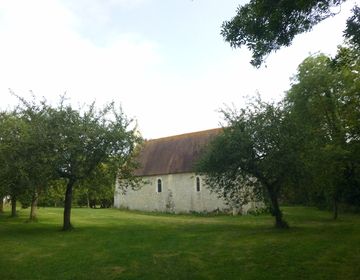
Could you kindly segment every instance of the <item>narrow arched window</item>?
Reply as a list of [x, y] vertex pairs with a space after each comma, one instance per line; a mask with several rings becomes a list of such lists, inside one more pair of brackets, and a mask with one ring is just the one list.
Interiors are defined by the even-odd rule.
[[201, 188], [200, 182], [200, 178], [198, 177], [196, 177], [196, 191], [199, 192], [200, 192]]
[[162, 192], [162, 181], [163, 180], [159, 179], [157, 181], [157, 191], [158, 193]]

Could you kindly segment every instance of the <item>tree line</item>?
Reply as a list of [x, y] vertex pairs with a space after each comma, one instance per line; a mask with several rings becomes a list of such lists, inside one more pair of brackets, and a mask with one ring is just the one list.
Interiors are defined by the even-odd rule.
[[63, 95], [56, 106], [52, 106], [45, 100], [38, 101], [34, 96], [30, 101], [17, 96], [19, 103], [16, 108], [0, 112], [0, 200], [7, 196], [11, 197], [12, 216], [16, 216], [16, 203], [19, 199], [24, 205], [30, 205], [30, 220], [35, 220], [37, 205], [40, 197], [43, 204], [50, 203], [48, 199], [60, 202], [64, 206], [63, 231], [72, 229], [71, 218], [71, 210], [73, 202], [73, 188], [79, 189], [78, 202], [84, 204], [84, 197], [90, 206], [100, 202], [105, 208], [109, 201], [95, 201], [102, 198], [109, 199], [109, 194], [113, 195], [116, 176], [132, 180], [131, 171], [136, 165], [134, 161], [134, 151], [136, 146], [141, 140], [131, 119], [127, 118], [123, 111], [112, 103], [98, 109], [94, 103], [75, 110]]
[[[288, 227], [279, 206], [280, 202], [322, 206], [332, 209], [334, 220], [338, 217], [339, 204], [344, 205], [358, 211], [360, 210], [360, 51], [352, 46], [339, 47], [335, 58], [320, 54], [308, 57], [299, 65], [297, 73], [293, 79], [291, 88], [287, 91], [284, 99], [278, 103], [264, 102], [259, 97], [249, 103], [247, 107], [240, 110], [229, 108], [223, 110], [225, 122], [223, 133], [210, 144], [207, 151], [198, 164], [198, 171], [206, 176], [206, 182], [214, 192], [226, 199], [229, 204], [241, 206], [260, 193], [265, 197], [275, 218], [275, 225], [281, 228]], [[245, 191], [241, 185], [252, 191]]]
[[[293, 203], [312, 204], [333, 209], [333, 218], [337, 219], [340, 202], [356, 210], [360, 210], [360, 177], [359, 172], [360, 142], [360, 7], [355, 3], [343, 33], [345, 47], [339, 46], [335, 58], [322, 54], [307, 57], [299, 67], [290, 89], [283, 100], [277, 104], [264, 102], [259, 98], [249, 103], [248, 107], [239, 110], [226, 108], [222, 111], [225, 119], [224, 133], [215, 139], [197, 166], [198, 172], [207, 175], [207, 182], [211, 189], [226, 200], [228, 204], [241, 206], [261, 196], [266, 198], [269, 203], [271, 212], [275, 217], [275, 226], [281, 228], [288, 227], [279, 206], [279, 200]], [[283, 47], [290, 46], [296, 35], [310, 31], [318, 23], [337, 14], [346, 0], [285, 0], [281, 1], [265, 0], [251, 0], [246, 4], [238, 6], [235, 17], [222, 23], [221, 35], [234, 48], [245, 46], [252, 52], [251, 64], [259, 68], [265, 61], [267, 56]]]
[[[248, 106], [242, 109], [226, 108], [222, 111], [225, 121], [223, 132], [209, 146], [206, 152], [197, 165], [198, 172], [205, 175], [206, 182], [210, 189], [226, 200], [229, 205], [240, 207], [259, 196], [265, 198], [275, 219], [275, 225], [281, 228], [288, 227], [280, 208], [280, 202], [297, 203], [332, 208], [334, 220], [338, 217], [339, 204], [360, 211], [360, 51], [352, 45], [339, 47], [336, 56], [332, 57], [322, 54], [308, 57], [301, 63], [283, 100], [277, 103], [262, 101], [259, 97], [249, 101]], [[10, 195], [12, 202], [12, 215], [16, 215], [16, 200], [28, 202], [30, 206], [30, 219], [36, 219], [36, 206], [40, 196], [44, 201], [54, 199], [62, 200], [64, 205], [63, 230], [72, 229], [70, 220], [74, 186], [79, 190], [78, 201], [81, 205], [91, 205], [96, 195], [112, 197], [116, 175], [135, 182], [132, 171], [136, 166], [134, 159], [136, 145], [141, 142], [131, 121], [112, 103], [100, 109], [95, 108], [95, 104], [76, 110], [62, 98], [57, 106], [51, 106], [46, 101], [26, 100], [18, 96], [19, 104], [14, 110], [0, 112], [0, 197]]]
[[[250, 101], [247, 107], [240, 109], [224, 108], [223, 113], [225, 121], [223, 133], [210, 144], [207, 151], [197, 165], [198, 172], [206, 175], [206, 181], [210, 189], [226, 200], [230, 205], [239, 207], [260, 196], [265, 197], [275, 218], [275, 226], [282, 228], [288, 227], [279, 206], [281, 202], [309, 204], [332, 208], [334, 220], [338, 215], [339, 205], [345, 205], [356, 210], [360, 208], [360, 48], [360, 8], [354, 5], [352, 15], [347, 21], [344, 35], [347, 45], [339, 48], [335, 58], [322, 54], [308, 57], [300, 66], [284, 99], [280, 103], [265, 102], [258, 98]], [[95, 195], [100, 189], [106, 192], [106, 185], [115, 181], [116, 174], [135, 182], [130, 172], [136, 165], [133, 159], [135, 147], [141, 140], [131, 128], [132, 122], [112, 103], [99, 110], [93, 104], [81, 110], [75, 110], [62, 98], [58, 106], [54, 107], [42, 102], [29, 101], [19, 98], [20, 104], [15, 110], [0, 112], [0, 198], [10, 194], [12, 201], [12, 214], [16, 214], [16, 199], [27, 199], [31, 205], [30, 218], [34, 219], [36, 206], [40, 195], [46, 193], [56, 201], [62, 192], [64, 196], [64, 230], [71, 229], [70, 217], [74, 186], [84, 192], [78, 197], [90, 205], [89, 194]], [[247, 46], [253, 53], [252, 65], [260, 67], [268, 54], [290, 44], [296, 35], [311, 30], [317, 23], [336, 14], [334, 7], [340, 7], [345, 0], [285, 0], [281, 1], [265, 0], [250, 0], [248, 4], [239, 7], [234, 18], [223, 23], [221, 34], [232, 47]]]

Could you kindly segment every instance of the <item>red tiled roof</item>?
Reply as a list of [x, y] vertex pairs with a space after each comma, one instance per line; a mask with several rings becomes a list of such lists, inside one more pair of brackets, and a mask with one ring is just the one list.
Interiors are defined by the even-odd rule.
[[159, 175], [192, 172], [194, 171], [194, 165], [199, 158], [206, 145], [217, 135], [222, 131], [222, 128], [208, 130], [184, 134], [162, 138], [145, 141], [144, 145], [138, 157], [138, 161], [140, 166], [135, 172], [135, 176], [142, 176]]

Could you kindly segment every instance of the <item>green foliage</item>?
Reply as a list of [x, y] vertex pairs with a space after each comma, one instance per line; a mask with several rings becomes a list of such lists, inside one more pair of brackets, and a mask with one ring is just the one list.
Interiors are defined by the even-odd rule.
[[287, 227], [286, 223], [282, 219], [282, 215], [277, 201], [282, 188], [296, 179], [298, 165], [295, 150], [297, 138], [296, 132], [289, 121], [288, 114], [281, 104], [277, 105], [263, 102], [259, 98], [248, 107], [239, 111], [229, 110], [223, 111], [227, 123], [222, 133], [212, 142], [207, 151], [198, 164], [198, 171], [206, 176], [206, 182], [210, 189], [226, 199], [229, 203], [241, 206], [254, 199], [254, 195], [259, 194], [259, 186], [263, 187], [265, 195], [269, 198], [272, 208], [272, 212], [276, 219], [276, 227]]
[[[0, 116], [0, 190], [2, 196], [9, 195], [12, 197], [12, 202], [16, 204], [17, 197], [24, 193], [28, 184], [29, 175], [27, 172], [28, 165], [24, 159], [24, 156], [28, 155], [27, 147], [25, 144], [29, 130], [24, 120], [18, 117], [15, 111], [9, 112], [1, 112]], [[16, 216], [15, 211], [11, 215]]]
[[360, 274], [360, 234], [360, 217], [356, 215], [343, 215], [339, 221], [330, 221], [327, 212], [306, 208], [283, 207], [287, 217], [293, 228], [287, 231], [280, 231], [272, 227], [272, 219], [267, 215], [251, 216], [226, 216], [200, 217], [192, 215], [178, 215], [139, 213], [109, 209], [85, 209], [73, 208], [74, 218], [77, 227], [70, 235], [59, 231], [62, 208], [39, 208], [39, 223], [24, 223], [26, 211], [20, 210], [20, 217], [15, 220], [9, 219], [4, 215], [0, 215], [0, 237], [2, 249], [6, 254], [0, 261], [0, 279], [94, 279], [240, 279], [315, 279], [358, 279]]
[[359, 52], [354, 49], [340, 48], [334, 60], [324, 55], [320, 55], [308, 58], [300, 65], [292, 87], [287, 94], [287, 100], [294, 122], [298, 128], [303, 133], [302, 150], [301, 158], [304, 163], [305, 172], [312, 178], [302, 184], [305, 185], [310, 182], [312, 187], [309, 191], [318, 203], [322, 202], [334, 206], [334, 215], [336, 219], [338, 203], [343, 202], [360, 203], [359, 197], [360, 179], [359, 175], [360, 141], [360, 98], [359, 94], [360, 88], [360, 57]]
[[[114, 181], [119, 170], [123, 165], [133, 166], [133, 152], [140, 139], [136, 134], [135, 128], [130, 128], [132, 121], [127, 119], [120, 107], [118, 110], [113, 102], [98, 110], [94, 103], [87, 107], [80, 110], [73, 109], [70, 104], [66, 104], [63, 97], [58, 107], [54, 108], [49, 108], [49, 131], [54, 144], [54, 155], [55, 169], [60, 177], [67, 180], [67, 184], [65, 196], [64, 221], [64, 230], [71, 229], [70, 217], [72, 201], [73, 186], [81, 187], [83, 185], [89, 185], [89, 180], [96, 180], [99, 182], [92, 182], [90, 188], [99, 187], [103, 187], [103, 184], [109, 184], [110, 180]], [[105, 183], [98, 183], [103, 179]], [[127, 175], [131, 176], [131, 172]]]
[[30, 101], [28, 101], [18, 96], [20, 103], [17, 109], [17, 115], [26, 125], [26, 132], [23, 145], [25, 150], [21, 159], [24, 163], [24, 172], [26, 173], [27, 185], [26, 189], [23, 190], [20, 199], [22, 205], [27, 204], [31, 205], [30, 220], [36, 220], [36, 209], [39, 195], [40, 195], [48, 189], [51, 181], [57, 178], [54, 168], [54, 142], [49, 133], [49, 106], [44, 99], [38, 103], [34, 95]]
[[98, 205], [102, 208], [108, 208], [113, 205], [113, 201], [115, 189], [115, 179], [116, 172], [110, 172], [108, 166], [104, 164], [100, 164], [92, 174], [80, 183], [80, 193], [78, 197], [78, 205], [83, 206], [88, 206], [94, 208]]
[[53, 143], [48, 134], [49, 129], [47, 128], [48, 120], [48, 106], [45, 101], [38, 103], [34, 96], [32, 100], [28, 101], [16, 95], [20, 103], [15, 110], [8, 112], [6, 111], [2, 112], [0, 125], [1, 129], [0, 156], [1, 160], [0, 165], [2, 170], [1, 175], [1, 187], [5, 193], [11, 196], [14, 201], [17, 199], [22, 203], [23, 207], [32, 205], [31, 218], [36, 218], [35, 209], [38, 195], [43, 192], [48, 188], [48, 182], [55, 178], [53, 162], [54, 157], [52, 147]]
[[[238, 7], [236, 16], [229, 21], [223, 23], [221, 33], [225, 40], [229, 42], [233, 48], [245, 46], [253, 53], [252, 65], [259, 67], [262, 63], [268, 54], [279, 49], [284, 46], [289, 46], [296, 35], [305, 32], [310, 31], [314, 25], [327, 18], [334, 15], [333, 8], [340, 5], [346, 0], [254, 0], [250, 0], [249, 3]], [[357, 42], [359, 38], [359, 10], [355, 7], [353, 16], [348, 21], [345, 36]]]
[[[135, 147], [140, 140], [132, 126], [132, 120], [127, 119], [121, 109], [116, 108], [113, 102], [98, 110], [93, 103], [86, 108], [74, 109], [64, 101], [66, 97], [62, 97], [58, 106], [54, 107], [48, 104], [45, 100], [38, 102], [35, 97], [29, 101], [17, 96], [20, 104], [14, 111], [0, 113], [0, 195], [11, 195], [13, 200], [20, 199], [24, 205], [31, 203], [31, 217], [35, 214], [36, 204], [39, 198], [42, 205], [64, 205], [64, 223], [70, 227], [70, 213], [72, 201], [72, 189], [74, 185], [80, 189], [78, 193], [84, 192], [83, 187], [90, 195], [92, 200], [97, 200], [105, 207], [112, 205], [113, 187], [117, 175], [132, 182], [132, 171], [135, 166], [133, 161]], [[59, 198], [59, 193], [62, 189], [65, 193], [65, 200]], [[62, 186], [65, 181], [66, 187]]]
[[360, 49], [360, 7], [356, 6], [353, 9], [353, 15], [347, 20], [346, 25], [347, 26], [345, 31], [344, 32], [344, 37], [348, 40], [350, 44], [354, 46], [355, 48]]
[[66, 180], [60, 179], [56, 179], [58, 180], [52, 180], [49, 184], [50, 187], [45, 190], [39, 197], [38, 205], [42, 207], [63, 207], [64, 205], [64, 194], [66, 190]]

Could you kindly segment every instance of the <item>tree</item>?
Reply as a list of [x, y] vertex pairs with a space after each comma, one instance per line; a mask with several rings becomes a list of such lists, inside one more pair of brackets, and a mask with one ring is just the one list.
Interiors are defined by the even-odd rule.
[[116, 178], [114, 176], [115, 172], [111, 171], [108, 165], [102, 164], [97, 166], [93, 173], [87, 178], [81, 182], [81, 187], [82, 191], [79, 197], [79, 205], [85, 205], [92, 208], [96, 208], [96, 205], [100, 205], [101, 208], [107, 208], [113, 205], [113, 201], [115, 189], [115, 182]]
[[25, 168], [26, 163], [23, 155], [26, 153], [24, 141], [26, 132], [26, 125], [17, 115], [15, 111], [10, 112], [1, 112], [0, 117], [0, 186], [2, 195], [10, 195], [11, 199], [11, 216], [14, 217], [17, 215], [16, 210], [16, 204], [18, 196], [23, 193], [27, 185], [27, 178]]
[[[7, 176], [8, 174], [8, 169], [6, 165], [6, 158], [8, 154], [6, 152], [8, 132], [9, 132], [8, 128], [9, 124], [9, 118], [11, 118], [10, 114], [7, 112], [1, 112], [0, 115], [0, 167], [1, 165], [0, 172], [0, 201], [0, 212], [3, 213], [3, 200], [10, 192], [9, 185], [10, 187], [9, 181]], [[16, 214], [16, 208], [15, 206], [15, 210], [14, 217]]]
[[23, 158], [21, 159], [23, 163], [23, 172], [26, 177], [27, 187], [23, 189], [23, 195], [28, 196], [30, 201], [30, 220], [36, 220], [36, 212], [39, 195], [47, 190], [50, 184], [56, 177], [54, 170], [54, 157], [53, 150], [54, 140], [49, 137], [49, 110], [50, 106], [43, 100], [37, 103], [35, 96], [29, 101], [16, 95], [20, 102], [17, 111], [17, 116], [24, 122], [26, 131], [23, 136]]
[[[130, 129], [132, 122], [128, 120], [121, 110], [116, 110], [113, 102], [100, 110], [95, 109], [95, 104], [90, 105], [87, 109], [82, 112], [75, 110], [62, 99], [57, 108], [52, 108], [49, 112], [49, 122], [51, 130], [51, 134], [50, 138], [54, 140], [54, 146], [55, 164], [56, 170], [60, 177], [67, 180], [64, 207], [64, 211], [63, 230], [70, 230], [72, 226], [70, 221], [73, 189], [74, 186], [92, 175], [97, 168], [103, 164], [108, 164], [112, 166], [121, 166], [132, 159], [132, 154], [135, 146], [139, 139], [135, 133], [135, 129]], [[112, 173], [115, 182], [116, 171]]]
[[293, 118], [297, 125], [298, 129], [302, 131], [305, 140], [302, 147], [304, 166], [308, 167], [308, 172], [312, 178], [313, 193], [324, 196], [333, 206], [333, 215], [335, 220], [338, 215], [338, 205], [344, 198], [344, 193], [351, 193], [359, 197], [360, 183], [359, 170], [360, 146], [360, 98], [359, 94], [360, 88], [360, 80], [359, 76], [360, 66], [360, 53], [354, 49], [340, 48], [337, 55], [333, 60], [323, 54], [308, 58], [300, 65], [292, 87], [288, 92], [286, 99]]
[[2, 196], [7, 193], [11, 195], [12, 203], [12, 216], [16, 216], [16, 200], [20, 199], [23, 205], [31, 203], [30, 220], [36, 220], [36, 206], [39, 193], [46, 188], [53, 175], [53, 170], [51, 164], [52, 155], [49, 148], [50, 142], [46, 134], [47, 131], [45, 118], [46, 118], [47, 105], [43, 102], [40, 104], [36, 104], [35, 99], [29, 102], [19, 97], [18, 98], [22, 104], [12, 112], [3, 112], [1, 119], [1, 137], [0, 150], [2, 187]]
[[[6, 147], [6, 142], [7, 130], [9, 114], [6, 112], [1, 112], [0, 115], [0, 166], [3, 168], [0, 168], [0, 192], [1, 214], [3, 211], [3, 198], [9, 195], [9, 186], [7, 178], [7, 168], [4, 168], [6, 161], [6, 153], [5, 155]], [[15, 213], [14, 213], [16, 216], [16, 209], [15, 207]]]
[[48, 207], [64, 207], [64, 194], [66, 190], [66, 180], [62, 179], [58, 179], [50, 181], [48, 188], [44, 190], [44, 192], [39, 196], [39, 200], [38, 204], [39, 206]]
[[360, 7], [356, 6], [353, 9], [353, 15], [347, 20], [346, 25], [347, 26], [345, 31], [344, 32], [344, 36], [348, 41], [349, 43], [355, 47], [355, 48], [360, 49]]
[[[250, 0], [249, 3], [238, 7], [235, 17], [230, 20], [223, 23], [221, 33], [224, 38], [234, 48], [245, 46], [252, 51], [253, 56], [250, 64], [259, 67], [263, 62], [265, 57], [272, 52], [277, 50], [284, 46], [289, 46], [296, 35], [305, 32], [310, 31], [314, 25], [331, 16], [335, 15], [332, 8], [340, 5], [346, 0]], [[355, 42], [359, 42], [360, 27], [359, 22], [359, 8], [355, 7], [353, 11], [354, 15], [348, 19], [345, 37], [349, 38]]]
[[240, 196], [244, 193], [239, 185], [246, 182], [246, 188], [256, 189], [256, 184], [260, 184], [266, 192], [270, 201], [272, 214], [275, 218], [275, 226], [279, 228], [287, 228], [288, 224], [283, 219], [278, 200], [282, 188], [295, 178], [297, 158], [295, 148], [296, 136], [288, 119], [287, 113], [281, 104], [275, 105], [258, 100], [239, 112], [227, 109], [223, 111], [227, 123], [222, 132], [210, 145], [207, 151], [198, 163], [198, 171], [206, 176], [210, 188], [218, 193], [223, 193], [224, 196], [237, 197], [241, 200], [247, 199]]

